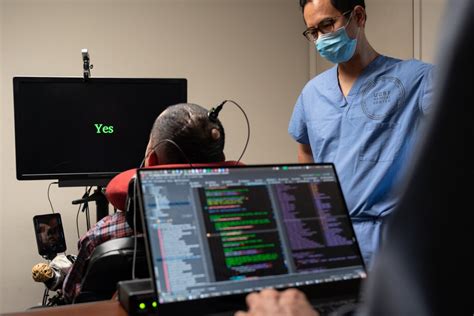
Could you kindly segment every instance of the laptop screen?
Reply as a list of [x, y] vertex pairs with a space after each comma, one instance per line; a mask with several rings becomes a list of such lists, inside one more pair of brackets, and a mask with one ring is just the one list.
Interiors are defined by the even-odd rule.
[[167, 303], [246, 293], [268, 287], [281, 288], [363, 278], [367, 275], [333, 164], [301, 164], [297, 165], [261, 165], [240, 167], [169, 169], [138, 169], [140, 198], [154, 280], [160, 303]]

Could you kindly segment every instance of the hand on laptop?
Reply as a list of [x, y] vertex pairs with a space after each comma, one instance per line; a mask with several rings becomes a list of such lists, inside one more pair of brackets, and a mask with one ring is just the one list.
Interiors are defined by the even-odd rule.
[[306, 296], [301, 291], [294, 289], [290, 289], [280, 292], [273, 289], [265, 289], [258, 293], [252, 293], [247, 296], [246, 300], [248, 307], [248, 312], [239, 311], [234, 316], [312, 316], [319, 316], [319, 312], [315, 311], [306, 298]]

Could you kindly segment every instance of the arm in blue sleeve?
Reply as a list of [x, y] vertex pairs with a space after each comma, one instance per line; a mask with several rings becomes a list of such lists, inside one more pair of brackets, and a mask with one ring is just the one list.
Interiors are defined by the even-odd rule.
[[309, 144], [309, 140], [307, 130], [306, 119], [304, 111], [303, 98], [302, 93], [298, 98], [294, 108], [292, 116], [289, 123], [288, 131], [292, 138], [298, 142], [302, 144]]

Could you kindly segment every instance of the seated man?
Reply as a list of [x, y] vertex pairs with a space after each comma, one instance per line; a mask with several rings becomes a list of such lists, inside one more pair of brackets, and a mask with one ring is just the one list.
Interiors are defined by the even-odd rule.
[[[208, 111], [199, 105], [184, 103], [171, 106], [161, 113], [156, 120], [152, 128], [144, 160], [145, 167], [150, 166], [168, 164], [225, 163], [224, 147], [225, 137], [223, 126], [219, 120], [211, 121], [208, 117]], [[133, 169], [118, 175], [107, 185], [106, 194], [108, 199], [119, 211], [112, 215], [107, 216], [95, 224], [78, 242], [79, 251], [76, 260], [68, 272], [63, 283], [62, 289], [65, 302], [72, 303], [81, 290], [81, 281], [85, 271], [86, 263], [97, 246], [109, 240], [133, 235], [133, 229], [128, 225], [124, 209], [126, 194], [126, 186], [117, 191], [117, 179], [122, 179], [124, 175], [130, 179], [136, 171]], [[109, 187], [113, 187], [112, 191], [109, 195]], [[45, 278], [39, 278], [43, 283]]]

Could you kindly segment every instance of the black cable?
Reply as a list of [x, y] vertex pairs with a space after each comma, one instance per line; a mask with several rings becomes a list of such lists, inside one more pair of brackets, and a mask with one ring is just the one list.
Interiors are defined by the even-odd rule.
[[52, 184], [58, 184], [57, 180], [56, 182], [53, 182], [49, 183], [47, 191], [47, 197], [53, 214], [55, 213], [50, 197], [50, 188]]
[[176, 147], [180, 152], [185, 159], [187, 160], [190, 167], [194, 167], [193, 166], [191, 161], [177, 143], [170, 139], [164, 139], [160, 141], [154, 146], [152, 148], [143, 159], [141, 163], [140, 164], [139, 168], [142, 168], [144, 165], [145, 160], [149, 157], [149, 155], [156, 151], [160, 145], [164, 144], [165, 143], [170, 143]]
[[[84, 214], [85, 212], [86, 218], [86, 226], [88, 232], [90, 229], [90, 216], [89, 202], [86, 201], [84, 204], [83, 209]], [[91, 189], [92, 191], [92, 187], [91, 185], [87, 191], [86, 195], [87, 199], [90, 195]]]
[[[79, 204], [78, 210], [76, 214], [76, 226], [78, 239], [80, 239], [79, 226], [78, 219], [81, 207], [81, 205], [83, 206], [83, 210], [84, 212], [87, 206], [88, 208], [88, 202]], [[92, 188], [92, 186], [88, 189], [86, 185], [85, 190], [85, 192], [82, 198], [84, 199], [88, 197]]]
[[216, 107], [211, 108], [211, 109], [208, 113], [208, 117], [212, 122], [217, 123], [218, 116], [220, 111], [222, 110], [223, 106], [228, 100], [224, 100]]
[[86, 225], [87, 231], [89, 231], [91, 227], [90, 224], [90, 214], [89, 203], [85, 201], [83, 210], [85, 213], [86, 221]]
[[49, 289], [46, 287], [44, 292], [42, 302], [42, 306], [47, 306], [47, 300], [49, 296]]
[[[247, 137], [245, 145], [243, 150], [241, 154], [236, 163], [237, 166], [246, 151], [249, 142], [250, 136], [250, 124], [247, 116], [245, 112], [241, 106], [239, 104], [232, 100], [224, 100], [216, 109], [216, 110], [210, 112], [216, 112], [213, 117], [215, 118], [213, 119], [217, 119], [217, 115], [218, 113], [225, 103], [229, 102], [232, 103], [239, 108], [242, 112], [245, 118], [247, 125]], [[211, 114], [210, 117], [211, 119]]]
[[133, 205], [134, 216], [133, 220], [134, 242], [134, 247], [132, 263], [132, 280], [135, 280], [136, 276], [135, 274], [136, 264], [136, 260], [138, 248], [138, 244], [137, 239], [138, 239], [137, 234], [138, 236], [136, 229], [137, 225], [136, 220], [137, 222], [137, 211], [138, 213], [137, 205], [136, 200], [137, 202], [137, 191], [138, 181], [135, 180], [134, 187], [134, 197], [133, 201], [134, 207]]
[[79, 205], [76, 215], [76, 223], [77, 235], [78, 239], [80, 239], [79, 226], [78, 219], [81, 207], [81, 205]]

